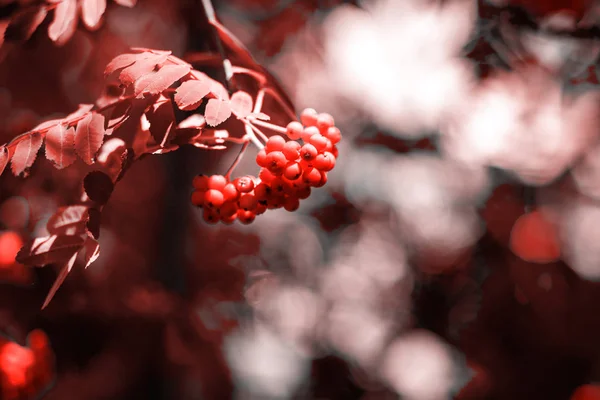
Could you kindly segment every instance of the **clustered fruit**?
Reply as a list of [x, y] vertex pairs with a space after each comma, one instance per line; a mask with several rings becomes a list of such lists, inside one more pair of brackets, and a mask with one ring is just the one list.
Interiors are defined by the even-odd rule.
[[206, 222], [215, 224], [220, 221], [226, 224], [231, 224], [237, 219], [244, 224], [252, 223], [257, 215], [263, 214], [266, 210], [282, 208], [291, 212], [299, 208], [300, 200], [308, 198], [312, 188], [322, 187], [327, 181], [327, 173], [334, 168], [338, 154], [336, 145], [341, 139], [341, 132], [334, 124], [334, 118], [326, 113], [318, 113], [313, 109], [306, 109], [301, 113], [300, 120], [291, 122], [286, 126], [286, 136], [274, 135], [268, 138], [265, 147], [259, 151], [255, 161], [261, 167], [258, 177], [248, 176], [239, 177], [232, 181], [221, 175], [206, 176], [202, 175], [196, 176], [193, 181], [194, 190], [190, 199], [195, 206], [203, 208], [203, 217]]

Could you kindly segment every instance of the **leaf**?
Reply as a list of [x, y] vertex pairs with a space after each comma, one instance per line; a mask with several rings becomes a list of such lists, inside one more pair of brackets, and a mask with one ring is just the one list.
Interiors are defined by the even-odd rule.
[[75, 149], [77, 153], [84, 162], [89, 165], [93, 164], [95, 156], [102, 144], [105, 132], [104, 127], [104, 117], [100, 114], [93, 113], [88, 115], [78, 123], [75, 136]]
[[132, 8], [137, 4], [137, 0], [114, 0], [117, 4], [125, 7]]
[[154, 71], [157, 66], [166, 62], [169, 56], [168, 54], [157, 54], [149, 52], [137, 54], [137, 60], [131, 65], [124, 68], [119, 75], [119, 80], [124, 86], [129, 86], [142, 77]]
[[9, 160], [9, 154], [8, 150], [5, 146], [1, 146], [0, 149], [0, 175], [2, 174]]
[[145, 75], [135, 82], [134, 89], [134, 95], [139, 98], [142, 98], [144, 94], [158, 94], [168, 88], [179, 79], [188, 74], [191, 68], [189, 65], [168, 65], [161, 68], [156, 72]]
[[175, 123], [175, 117], [171, 101], [167, 100], [153, 105], [146, 114], [147, 119], [150, 124], [149, 130], [156, 143], [162, 146], [168, 138], [168, 136]]
[[55, 8], [53, 21], [48, 28], [48, 35], [50, 39], [60, 46], [63, 45], [72, 37], [76, 30], [77, 26], [77, 4], [76, 0], [62, 0]]
[[47, 306], [54, 296], [66, 278], [68, 274], [71, 270], [76, 260], [77, 256], [77, 251], [71, 257], [65, 264], [61, 270], [61, 271], [57, 277], [43, 303], [42, 308], [43, 309]]
[[29, 169], [33, 164], [37, 156], [37, 154], [43, 142], [43, 136], [39, 133], [33, 133], [28, 135], [18, 143], [11, 161], [11, 166], [13, 174], [16, 176], [23, 174], [23, 176], [27, 176], [29, 172]]
[[36, 7], [30, 7], [16, 13], [12, 18], [4, 33], [4, 39], [7, 41], [14, 41], [19, 42], [28, 40], [43, 21], [47, 15], [47, 9], [43, 6]]
[[94, 238], [98, 239], [100, 235], [101, 213], [100, 209], [94, 208], [89, 208], [88, 211], [89, 218], [87, 222], [86, 227], [91, 234], [92, 234]]
[[126, 101], [122, 101], [111, 110], [108, 110], [109, 119], [106, 124], [106, 129], [113, 129], [117, 127], [126, 121], [130, 117], [130, 113], [129, 113], [132, 108], [132, 100], [128, 100]]
[[106, 0], [81, 0], [81, 6], [82, 20], [84, 24], [88, 29], [93, 30], [99, 27], [100, 21], [106, 9]]
[[59, 208], [50, 218], [47, 223], [46, 228], [51, 235], [75, 235], [84, 233], [86, 231], [87, 223], [89, 219], [88, 211], [88, 207], [81, 205], [74, 205]]
[[19, 252], [16, 257], [16, 261], [25, 265], [38, 266], [44, 266], [49, 264], [66, 262], [74, 253], [79, 251], [83, 246], [84, 240], [81, 236], [65, 235], [52, 235], [45, 237], [37, 238], [27, 243]]
[[75, 119], [83, 116], [89, 112], [91, 111], [94, 106], [93, 104], [79, 104], [78, 108], [79, 109], [74, 112], [70, 114], [65, 117], [65, 120]]
[[34, 131], [39, 132], [45, 130], [54, 126], [58, 124], [62, 123], [63, 119], [54, 119], [46, 121], [45, 121], [39, 124], [30, 130], [30, 131]]
[[232, 112], [239, 118], [244, 118], [249, 115], [252, 111], [253, 103], [252, 97], [246, 92], [242, 91], [237, 91], [232, 95], [230, 104]]
[[125, 68], [134, 64], [139, 58], [139, 54], [125, 53], [127, 54], [122, 54], [112, 59], [106, 67], [104, 72], [104, 76], [106, 77], [116, 71]]
[[89, 267], [100, 255], [100, 246], [96, 239], [90, 236], [89, 235], [86, 239], [84, 246], [85, 250], [85, 268]]
[[182, 83], [177, 89], [174, 99], [179, 109], [186, 111], [194, 110], [199, 106], [204, 97], [210, 93], [211, 87], [210, 81], [206, 80], [189, 80]]
[[84, 189], [89, 199], [101, 205], [107, 203], [111, 195], [114, 188], [114, 184], [112, 180], [108, 175], [101, 171], [92, 171], [85, 176], [83, 183]]
[[247, 116], [248, 119], [256, 119], [268, 121], [270, 120], [270, 118], [267, 114], [260, 112], [256, 113], [252, 113]]
[[48, 160], [52, 161], [57, 169], [62, 169], [69, 166], [74, 163], [76, 159], [75, 146], [75, 131], [72, 127], [68, 128], [62, 125], [56, 125], [47, 132], [46, 136], [45, 153]]
[[210, 99], [207, 104], [205, 112], [205, 117], [206, 121], [209, 126], [214, 126], [218, 125], [228, 119], [231, 115], [231, 109], [229, 101], [225, 101], [217, 99]]
[[200, 129], [206, 125], [206, 121], [204, 117], [200, 114], [192, 114], [187, 118], [182, 121], [178, 124], [178, 128], [184, 129], [187, 128], [195, 128]]

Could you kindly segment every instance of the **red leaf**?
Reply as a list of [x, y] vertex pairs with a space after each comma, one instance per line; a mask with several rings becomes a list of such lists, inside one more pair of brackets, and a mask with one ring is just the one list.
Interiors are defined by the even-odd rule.
[[47, 14], [47, 9], [43, 5], [38, 7], [30, 7], [16, 13], [12, 18], [4, 33], [4, 39], [7, 41], [23, 41], [28, 40], [43, 21]]
[[199, 114], [192, 114], [192, 115], [182, 121], [178, 124], [178, 128], [184, 129], [187, 128], [195, 128], [200, 129], [205, 126], [206, 122], [204, 116], [203, 116]]
[[88, 207], [80, 205], [75, 205], [73, 206], [61, 207], [51, 216], [47, 223], [46, 228], [51, 235], [76, 235], [84, 233], [87, 229], [87, 223], [89, 219], [88, 211]]
[[99, 204], [106, 204], [110, 197], [114, 188], [114, 184], [112, 180], [108, 175], [101, 171], [92, 171], [84, 177], [83, 185], [86, 193], [91, 200]]
[[129, 86], [142, 77], [154, 71], [157, 65], [162, 64], [168, 59], [169, 55], [165, 53], [159, 54], [149, 52], [137, 54], [137, 60], [131, 65], [124, 68], [119, 75], [119, 79], [124, 86]]
[[55, 167], [58, 169], [62, 169], [71, 165], [76, 160], [75, 145], [75, 131], [72, 127], [67, 129], [64, 125], [56, 125], [47, 132], [45, 148], [46, 152], [46, 158], [54, 163]]
[[270, 118], [267, 114], [260, 112], [256, 113], [252, 113], [247, 116], [247, 118], [252, 119], [256, 119], [268, 121]]
[[66, 120], [74, 119], [80, 117], [84, 116], [86, 114], [91, 111], [91, 109], [95, 106], [92, 104], [79, 104], [78, 109], [74, 112], [66, 116], [65, 119]]
[[125, 7], [132, 8], [136, 5], [137, 1], [138, 0], [114, 0], [117, 4]]
[[98, 242], [92, 236], [88, 236], [84, 245], [85, 251], [85, 268], [89, 267], [100, 255], [100, 246]]
[[77, 126], [75, 138], [75, 148], [77, 153], [86, 164], [91, 165], [94, 161], [93, 159], [100, 148], [103, 141], [105, 132], [104, 127], [104, 118], [102, 115], [94, 113], [87, 116], [78, 123]]
[[142, 98], [144, 94], [151, 94], [155, 95], [160, 93], [164, 90], [168, 88], [179, 79], [188, 74], [191, 68], [189, 65], [168, 65], [161, 68], [159, 71], [145, 75], [135, 82], [134, 89], [134, 93], [138, 98]]
[[73, 254], [78, 252], [82, 248], [84, 241], [81, 236], [63, 235], [52, 235], [47, 237], [37, 238], [27, 243], [19, 252], [16, 257], [16, 261], [23, 264], [34, 266], [44, 266], [49, 264], [66, 262]]
[[200, 104], [203, 98], [210, 93], [211, 85], [209, 80], [190, 80], [189, 81], [183, 82], [177, 89], [174, 99], [179, 109], [187, 111], [196, 109]]
[[166, 141], [171, 130], [175, 123], [175, 116], [173, 111], [173, 107], [171, 102], [167, 100], [152, 106], [146, 114], [147, 119], [150, 124], [149, 130], [157, 144], [163, 145]]
[[102, 17], [106, 9], [106, 0], [81, 0], [81, 4], [82, 20], [84, 24], [88, 28], [92, 30], [98, 28]]
[[48, 37], [59, 46], [64, 44], [72, 37], [76, 30], [77, 26], [77, 4], [76, 0], [64, 0], [57, 4], [55, 9], [53, 22], [48, 26]]
[[12, 158], [11, 163], [12, 172], [16, 177], [22, 174], [27, 177], [29, 169], [33, 164], [37, 156], [37, 154], [43, 142], [43, 136], [39, 133], [32, 133], [19, 142], [16, 147], [15, 152]]
[[231, 109], [229, 101], [225, 101], [217, 99], [210, 99], [207, 104], [205, 112], [205, 118], [208, 125], [213, 126], [218, 125], [228, 119], [231, 115]]
[[51, 120], [45, 121], [39, 124], [30, 130], [30, 131], [34, 131], [39, 132], [45, 130], [54, 126], [61, 123], [64, 119], [53, 119]]
[[77, 252], [75, 252], [62, 268], [54, 283], [45, 299], [44, 304], [43, 302], [42, 309], [43, 309], [47, 306], [54, 296], [66, 278], [68, 274], [72, 268], [76, 260], [77, 256]]
[[232, 95], [231, 100], [231, 110], [236, 116], [240, 118], [244, 118], [249, 115], [252, 111], [253, 101], [251, 96], [247, 93], [243, 91], [237, 91]]
[[207, 81], [210, 86], [210, 91], [216, 98], [224, 100], [229, 100], [229, 95], [227, 90], [222, 84], [206, 75], [205, 73], [196, 70], [192, 70], [191, 75], [196, 79], [200, 81]]
[[6, 147], [1, 145], [0, 150], [0, 175], [2, 174], [9, 160], [9, 153]]
[[127, 54], [122, 54], [112, 59], [106, 67], [104, 73], [105, 77], [120, 69], [122, 69], [132, 65], [138, 60], [140, 55], [136, 54], [126, 53]]
[[109, 109], [108, 115], [110, 119], [109, 119], [106, 127], [114, 129], [123, 123], [130, 117], [130, 113], [129, 113], [132, 108], [132, 101], [130, 100], [120, 102], [120, 103], [111, 110]]

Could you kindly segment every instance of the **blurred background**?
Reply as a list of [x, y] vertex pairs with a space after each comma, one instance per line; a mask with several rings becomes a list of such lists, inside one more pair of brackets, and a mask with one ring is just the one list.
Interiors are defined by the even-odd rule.
[[[58, 207], [74, 203], [82, 180], [76, 167], [58, 171], [40, 155], [27, 180], [4, 173], [0, 178], [0, 334], [0, 392], [5, 400], [39, 398], [56, 400], [199, 399], [437, 400], [600, 399], [600, 284], [600, 182], [599, 101], [595, 69], [600, 51], [600, 8], [593, 0], [363, 0], [213, 0], [218, 18], [279, 81], [299, 112], [307, 107], [332, 114], [343, 135], [339, 160], [325, 187], [314, 190], [298, 211], [270, 210], [250, 225], [207, 225], [189, 199], [195, 174], [224, 174], [238, 150], [210, 151], [191, 147], [137, 161], [118, 185], [103, 212], [100, 231], [101, 256], [87, 270], [77, 263], [47, 309], [39, 310], [59, 271], [51, 266], [31, 269], [15, 262], [15, 254], [26, 240], [46, 234], [46, 222]], [[109, 60], [133, 47], [169, 50], [221, 81], [220, 67], [200, 65], [201, 55], [219, 50], [216, 38], [208, 25], [201, 0], [158, 0], [110, 1], [97, 27], [81, 20], [67, 40], [48, 37], [53, 10], [28, 40], [0, 47], [0, 141], [4, 143], [44, 120], [65, 116], [82, 103], [94, 103], [104, 91], [103, 71]], [[43, 376], [34, 391], [13, 390], [24, 347], [44, 351]], [[0, 1], [0, 31], [35, 1]], [[252, 156], [244, 158], [237, 174], [255, 173]]]

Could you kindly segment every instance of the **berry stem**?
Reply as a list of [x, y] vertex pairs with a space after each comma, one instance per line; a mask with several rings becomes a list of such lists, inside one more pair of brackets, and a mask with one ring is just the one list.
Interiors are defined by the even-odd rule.
[[243, 158], [245, 152], [250, 142], [248, 141], [243, 144], [243, 145], [240, 151], [232, 164], [229, 168], [224, 177], [228, 180], [230, 180], [231, 175], [239, 163]]
[[[246, 122], [245, 121], [245, 125], [246, 135], [253, 144], [259, 149], [263, 149], [264, 145], [260, 142], [253, 131], [254, 127], [250, 124]], [[260, 131], [257, 132], [261, 133]]]
[[262, 127], [269, 129], [280, 134], [285, 135], [287, 131], [285, 127], [283, 127], [263, 121], [256, 119], [255, 119], [251, 121], [253, 122], [247, 121], [251, 124], [255, 124]]
[[261, 89], [258, 93], [257, 95], [255, 104], [253, 112], [256, 113], [260, 112], [262, 109], [263, 102], [265, 93], [265, 89]]
[[250, 129], [254, 132], [253, 135], [254, 137], [254, 133], [258, 134], [265, 143], [268, 141], [268, 137], [261, 131], [249, 122], [247, 120], [245, 124], [246, 126], [246, 127]]

